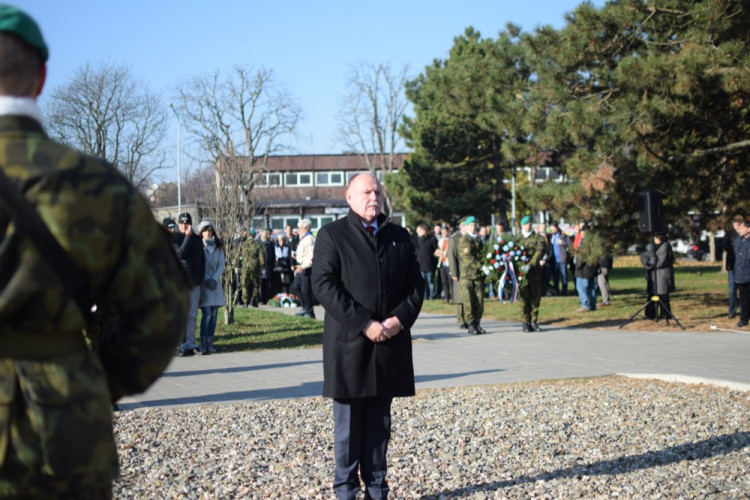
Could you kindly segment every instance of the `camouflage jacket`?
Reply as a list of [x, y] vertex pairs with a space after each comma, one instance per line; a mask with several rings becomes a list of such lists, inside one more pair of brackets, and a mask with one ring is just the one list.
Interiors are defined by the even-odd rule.
[[524, 238], [522, 235], [518, 241], [519, 245], [523, 246], [528, 260], [526, 263], [530, 268], [526, 274], [533, 276], [537, 275], [541, 276], [541, 270], [540, 261], [543, 259], [546, 252], [546, 241], [541, 235], [533, 231], [529, 236]]
[[21, 190], [75, 264], [88, 273], [87, 291], [91, 301], [117, 313], [118, 327], [102, 338], [98, 355], [86, 348], [82, 334], [86, 321], [74, 300], [66, 295], [58, 276], [0, 208], [0, 397], [0, 495], [56, 496], [76, 488], [82, 491], [109, 485], [116, 471], [115, 447], [112, 432], [111, 401], [124, 395], [144, 391], [164, 370], [174, 354], [187, 319], [187, 279], [170, 243], [169, 235], [157, 224], [145, 200], [113, 167], [98, 159], [88, 157], [48, 140], [39, 122], [24, 116], [0, 116], [0, 168]]
[[482, 265], [482, 259], [483, 243], [478, 237], [474, 238], [464, 233], [457, 241], [456, 246], [458, 261], [458, 267], [460, 271], [460, 279], [484, 279], [484, 275], [481, 269]]
[[260, 269], [265, 266], [265, 257], [263, 249], [259, 242], [249, 237], [246, 241], [241, 244], [240, 251], [240, 268], [245, 272], [260, 273]]

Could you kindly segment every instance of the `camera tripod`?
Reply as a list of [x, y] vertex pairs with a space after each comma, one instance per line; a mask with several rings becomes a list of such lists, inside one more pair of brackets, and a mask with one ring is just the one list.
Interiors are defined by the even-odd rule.
[[618, 327], [621, 329], [630, 322], [640, 313], [647, 307], [652, 304], [661, 306], [662, 309], [667, 312], [669, 316], [666, 321], [668, 325], [670, 316], [684, 331], [686, 329], [673, 314], [669, 308], [663, 302], [658, 295], [652, 295], [649, 299], [646, 304], [637, 311], [626, 321]]

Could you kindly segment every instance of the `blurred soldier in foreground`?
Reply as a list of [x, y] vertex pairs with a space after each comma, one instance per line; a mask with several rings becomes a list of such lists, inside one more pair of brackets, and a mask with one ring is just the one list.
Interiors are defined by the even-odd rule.
[[[0, 170], [10, 180], [9, 184], [37, 210], [26, 212], [41, 219], [82, 276], [81, 294], [73, 298], [56, 270], [14, 220], [0, 204], [0, 438], [0, 497], [67, 498], [109, 498], [118, 467], [112, 426], [111, 403], [122, 396], [143, 391], [162, 373], [173, 356], [185, 323], [187, 300], [186, 278], [165, 230], [157, 224], [145, 200], [112, 166], [50, 141], [43, 131], [36, 99], [44, 85], [48, 51], [37, 24], [26, 14], [10, 6], [0, 4]], [[87, 348], [82, 333], [88, 315], [83, 303], [95, 303], [118, 314], [119, 327], [103, 337], [97, 354]]]

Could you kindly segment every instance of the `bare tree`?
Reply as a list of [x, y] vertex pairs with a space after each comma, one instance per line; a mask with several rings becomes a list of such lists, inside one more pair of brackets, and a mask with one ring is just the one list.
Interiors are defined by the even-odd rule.
[[[231, 283], [232, 269], [238, 262], [239, 247], [231, 244], [233, 236], [249, 224], [259, 210], [254, 185], [262, 180], [267, 159], [271, 154], [288, 150], [291, 146], [283, 141], [294, 136], [302, 111], [284, 87], [273, 80], [271, 70], [263, 69], [256, 71], [243, 67], [235, 67], [226, 78], [218, 70], [211, 75], [194, 77], [177, 88], [178, 100], [177, 110], [188, 133], [194, 140], [203, 157], [197, 159], [212, 167], [214, 173], [213, 190], [203, 190], [201, 203], [203, 215], [212, 219], [218, 233], [229, 243], [225, 246], [227, 266], [224, 283]], [[232, 323], [237, 291], [230, 286], [225, 286], [226, 299], [225, 322]]]
[[95, 66], [87, 64], [76, 71], [71, 81], [52, 90], [49, 103], [45, 107], [46, 121], [51, 136], [68, 145], [89, 154], [106, 159], [116, 167], [139, 189], [145, 188], [154, 172], [164, 167], [164, 153], [160, 148], [166, 129], [166, 117], [164, 107], [158, 94], [153, 93], [142, 83], [133, 78], [128, 67], [103, 62]]
[[393, 172], [395, 154], [402, 152], [403, 142], [397, 130], [408, 104], [404, 91], [405, 84], [407, 80], [408, 66], [403, 66], [398, 72], [392, 71], [388, 64], [378, 64], [362, 63], [357, 66], [352, 66], [348, 84], [348, 91], [339, 114], [339, 137], [348, 150], [354, 151], [363, 157], [368, 169], [373, 173], [379, 171], [384, 175]]

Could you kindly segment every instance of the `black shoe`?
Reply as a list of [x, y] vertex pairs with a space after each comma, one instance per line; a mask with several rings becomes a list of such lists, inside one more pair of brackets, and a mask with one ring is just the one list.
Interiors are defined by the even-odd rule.
[[739, 327], [743, 327], [748, 325], [748, 322], [743, 320], [741, 320], [735, 324], [737, 325], [735, 326]]
[[539, 332], [543, 331], [541, 329], [536, 322], [532, 322], [530, 326], [531, 330], [535, 332]]
[[480, 333], [476, 326], [473, 323], [468, 325], [468, 334], [473, 335], [477, 335]]
[[180, 357], [186, 357], [193, 356], [195, 353], [194, 349], [188, 349], [186, 350], [182, 350], [180, 353]]
[[736, 316], [736, 314], [729, 314], [728, 317], [728, 319], [734, 319]]
[[307, 312], [303, 314], [302, 317], [307, 318], [315, 319], [315, 317], [314, 313], [308, 312]]
[[459, 327], [461, 329], [467, 329], [468, 327], [468, 325], [464, 323], [462, 324], [460, 324]]
[[524, 323], [522, 327], [522, 331], [524, 332], [528, 332], [532, 331], [531, 328], [531, 324], [529, 323]]
[[476, 328], [480, 334], [485, 334], [487, 333], [485, 329], [484, 330], [478, 322], [476, 325]]

